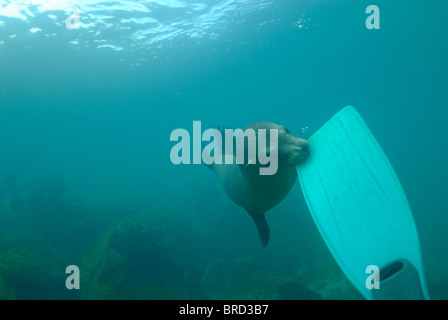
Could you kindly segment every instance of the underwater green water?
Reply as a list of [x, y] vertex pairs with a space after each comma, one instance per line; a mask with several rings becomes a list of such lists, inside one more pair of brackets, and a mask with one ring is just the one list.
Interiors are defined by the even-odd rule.
[[[191, 130], [193, 121], [201, 120], [203, 128], [222, 126], [240, 128], [257, 121], [269, 121], [284, 125], [298, 137], [303, 127], [309, 127], [308, 136], [319, 129], [328, 119], [347, 104], [356, 107], [386, 153], [406, 192], [418, 229], [429, 292], [433, 299], [448, 299], [448, 246], [447, 163], [448, 51], [445, 1], [327, 1], [257, 1], [253, 0], [195, 1], [60, 2], [56, 5], [36, 0], [27, 5], [14, 0], [0, 0], [0, 299], [363, 299], [335, 263], [310, 216], [298, 182], [283, 202], [266, 214], [271, 230], [270, 244], [263, 249], [250, 216], [227, 197], [214, 174], [203, 165], [172, 165], [170, 133], [177, 128]], [[381, 8], [380, 30], [367, 30], [365, 8], [372, 3]], [[67, 265], [78, 265], [81, 275], [81, 290], [66, 290]], [[79, 6], [79, 29], [67, 29], [66, 22], [72, 5]]]

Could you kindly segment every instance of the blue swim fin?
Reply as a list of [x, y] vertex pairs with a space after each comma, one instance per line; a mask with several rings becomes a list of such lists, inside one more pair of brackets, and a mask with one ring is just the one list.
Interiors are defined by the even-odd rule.
[[[417, 230], [408, 202], [398, 179], [386, 156], [357, 111], [348, 105], [332, 118], [309, 139], [311, 154], [308, 160], [297, 167], [301, 185], [308, 207], [319, 230], [333, 256], [347, 277], [366, 299], [429, 299], [424, 273]], [[369, 289], [367, 284], [370, 274], [365, 271], [369, 265], [379, 266], [379, 289]]]

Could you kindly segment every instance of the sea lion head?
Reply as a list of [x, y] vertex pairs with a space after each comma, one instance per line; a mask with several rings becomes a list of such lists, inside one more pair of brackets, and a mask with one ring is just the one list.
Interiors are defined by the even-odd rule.
[[[278, 164], [283, 167], [294, 167], [307, 159], [310, 154], [310, 148], [308, 142], [304, 139], [294, 136], [286, 127], [270, 122], [258, 122], [252, 124], [245, 128], [259, 129], [266, 129], [268, 154], [272, 153], [273, 148], [277, 148], [278, 156]], [[277, 146], [269, 146], [270, 137], [270, 130], [276, 129], [278, 133], [278, 142]]]
[[310, 146], [306, 140], [295, 136], [290, 133], [288, 129], [283, 126], [278, 126], [278, 153], [279, 165], [287, 167], [293, 167], [303, 162], [309, 157], [310, 153]]

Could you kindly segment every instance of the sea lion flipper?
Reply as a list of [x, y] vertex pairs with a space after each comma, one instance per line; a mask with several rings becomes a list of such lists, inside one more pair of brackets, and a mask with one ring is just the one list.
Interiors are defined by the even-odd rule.
[[270, 234], [270, 230], [265, 217], [265, 214], [253, 214], [249, 213], [253, 220], [257, 228], [263, 247], [266, 247], [268, 243]]

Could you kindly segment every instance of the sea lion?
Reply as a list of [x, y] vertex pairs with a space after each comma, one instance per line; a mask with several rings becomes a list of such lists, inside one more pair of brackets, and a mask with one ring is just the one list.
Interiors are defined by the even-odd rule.
[[[253, 159], [245, 159], [245, 164], [236, 164], [236, 161], [231, 164], [227, 164], [223, 161], [219, 164], [214, 163], [207, 166], [214, 171], [227, 194], [234, 203], [244, 208], [252, 218], [256, 226], [263, 246], [267, 245], [269, 238], [269, 227], [265, 218], [265, 213], [282, 201], [289, 192], [297, 179], [297, 172], [295, 166], [304, 161], [308, 158], [310, 152], [308, 142], [291, 134], [285, 127], [269, 122], [257, 122], [247, 126], [244, 130], [251, 128], [254, 129], [256, 134], [255, 139], [258, 139], [258, 129], [266, 129], [266, 154], [271, 151], [274, 146], [269, 146], [270, 136], [270, 129], [278, 129], [278, 165], [277, 172], [272, 175], [260, 175], [259, 168], [262, 166], [258, 162], [254, 163]], [[245, 155], [250, 141], [245, 138]], [[235, 160], [235, 155], [224, 154], [223, 157], [233, 156]]]

